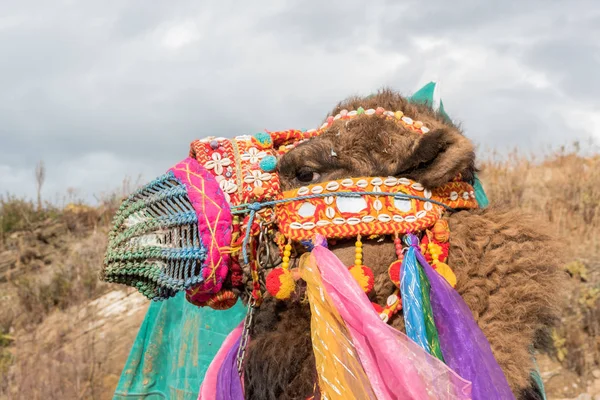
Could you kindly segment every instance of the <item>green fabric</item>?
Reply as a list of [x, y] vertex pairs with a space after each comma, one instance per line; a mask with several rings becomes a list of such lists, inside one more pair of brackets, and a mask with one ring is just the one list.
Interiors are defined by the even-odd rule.
[[[424, 86], [407, 99], [414, 103], [426, 104], [433, 108], [434, 102], [434, 94], [437, 83], [433, 82], [429, 82]], [[448, 121], [451, 122], [451, 120], [444, 108], [443, 101], [440, 99], [439, 107], [436, 111], [441, 115]]]
[[435, 323], [430, 298], [430, 289], [431, 289], [429, 281], [422, 267], [419, 263], [417, 266], [421, 283], [421, 293], [423, 305], [424, 318], [428, 344], [432, 355], [445, 362], [441, 349], [438, 332]]
[[475, 175], [474, 181], [473, 185], [476, 199], [480, 208], [484, 208], [488, 206], [489, 205], [489, 201], [482, 185], [481, 182], [476, 174]]
[[429, 82], [424, 86], [412, 95], [409, 99], [411, 102], [427, 104], [431, 105], [433, 104], [433, 100], [436, 83], [434, 82]]
[[148, 400], [163, 399], [196, 400], [202, 380], [209, 365], [226, 336], [241, 322], [245, 314], [245, 307], [239, 302], [231, 309], [224, 311], [217, 311], [207, 308], [199, 308], [186, 301], [184, 293], [180, 292], [174, 297], [160, 302], [152, 301], [133, 345], [113, 398], [117, 400], [143, 399]]

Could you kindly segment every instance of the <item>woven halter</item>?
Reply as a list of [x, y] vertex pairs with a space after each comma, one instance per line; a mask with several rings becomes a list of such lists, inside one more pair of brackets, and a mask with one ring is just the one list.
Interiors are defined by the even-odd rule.
[[[257, 281], [258, 267], [254, 261], [257, 243], [261, 221], [274, 221], [280, 234], [278, 242], [281, 248], [287, 240], [302, 241], [319, 234], [329, 238], [349, 238], [358, 235], [390, 235], [421, 231], [432, 227], [446, 209], [475, 208], [477, 204], [472, 187], [458, 178], [430, 193], [417, 183], [404, 178], [386, 177], [351, 178], [307, 186], [281, 193], [276, 167], [278, 158], [306, 140], [323, 134], [338, 121], [359, 118], [384, 118], [422, 135], [430, 131], [421, 121], [415, 121], [400, 111], [389, 111], [380, 107], [366, 110], [360, 107], [353, 111], [342, 110], [339, 114], [329, 117], [320, 128], [306, 131], [294, 130], [260, 133], [231, 139], [212, 137], [194, 141], [190, 148], [190, 157], [132, 195], [123, 203], [115, 219], [103, 270], [103, 279], [135, 287], [147, 297], [159, 300], [168, 298], [183, 290], [188, 291], [188, 299], [196, 304], [223, 307], [222, 300], [226, 296], [227, 305], [235, 303], [235, 298], [229, 293], [241, 279], [242, 269], [238, 263], [251, 266], [253, 279]], [[260, 296], [260, 283], [254, 282], [254, 296]]]

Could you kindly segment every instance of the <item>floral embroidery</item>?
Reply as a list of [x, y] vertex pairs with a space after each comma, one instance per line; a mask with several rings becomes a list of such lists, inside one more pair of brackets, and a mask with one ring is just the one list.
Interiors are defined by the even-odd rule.
[[231, 198], [230, 194], [236, 193], [238, 189], [238, 185], [232, 180], [230, 179], [226, 179], [221, 176], [216, 178], [218, 179], [217, 180], [221, 189], [222, 190], [227, 201], [227, 202], [231, 203]]
[[222, 175], [223, 171], [223, 168], [229, 166], [233, 162], [228, 158], [222, 158], [220, 153], [214, 152], [211, 157], [213, 159], [208, 161], [204, 164], [204, 167], [210, 170], [213, 169], [216, 175]]
[[272, 176], [270, 173], [263, 173], [262, 171], [258, 170], [252, 170], [254, 171], [249, 171], [249, 175], [248, 175], [244, 178], [244, 182], [249, 184], [253, 184], [256, 187], [260, 187], [264, 184], [262, 183], [271, 180]]
[[263, 158], [267, 155], [267, 153], [263, 151], [259, 151], [256, 147], [252, 147], [248, 148], [246, 153], [245, 153], [241, 156], [241, 160], [248, 161], [253, 164], [257, 163]]

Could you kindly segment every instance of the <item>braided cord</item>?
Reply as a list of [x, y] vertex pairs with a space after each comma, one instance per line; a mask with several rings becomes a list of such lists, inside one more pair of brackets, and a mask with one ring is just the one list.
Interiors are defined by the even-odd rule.
[[443, 207], [450, 211], [455, 211], [453, 208], [441, 202], [420, 196], [412, 195], [403, 193], [381, 192], [338, 192], [334, 193], [328, 193], [314, 194], [286, 199], [282, 199], [264, 202], [248, 203], [230, 207], [232, 214], [243, 214], [254, 211], [255, 212], [263, 208], [296, 201], [301, 200], [307, 200], [317, 198], [323, 198], [332, 196], [343, 197], [356, 198], [367, 195], [380, 196], [391, 196], [398, 199], [413, 199], [430, 202]]

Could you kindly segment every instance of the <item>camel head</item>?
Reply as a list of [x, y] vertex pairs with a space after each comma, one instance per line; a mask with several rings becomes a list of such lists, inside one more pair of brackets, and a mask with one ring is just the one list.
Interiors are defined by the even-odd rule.
[[471, 181], [474, 171], [474, 146], [447, 117], [431, 109], [428, 105], [411, 103], [405, 98], [390, 90], [382, 90], [377, 95], [366, 97], [352, 97], [338, 104], [329, 115], [338, 115], [342, 110], [373, 109], [380, 107], [392, 111], [401, 110], [405, 116], [415, 121], [420, 121], [430, 130], [425, 134], [419, 133], [393, 121], [381, 118], [371, 118], [365, 115], [351, 120], [337, 120], [322, 134], [302, 144], [283, 156], [279, 162], [279, 171], [282, 187], [287, 189], [320, 182], [360, 176], [391, 176], [408, 178], [419, 182], [428, 188], [434, 188], [448, 182], [460, 173], [463, 180]]
[[[390, 118], [381, 118], [364, 114], [348, 119], [337, 119], [321, 134], [302, 143], [281, 157], [278, 163], [278, 170], [282, 188], [284, 190], [347, 178], [366, 177], [386, 177], [407, 178], [420, 183], [426, 188], [433, 189], [449, 182], [459, 176], [463, 181], [472, 182], [474, 175], [474, 146], [444, 114], [433, 110], [430, 104], [415, 103], [395, 92], [386, 89], [367, 97], [353, 97], [339, 103], [329, 114], [329, 120], [338, 114], [358, 110], [374, 110], [378, 108], [393, 112], [401, 111], [409, 123], [426, 126], [426, 134]], [[380, 237], [375, 240], [369, 240], [364, 242], [364, 262], [373, 270], [375, 278], [375, 290], [369, 297], [383, 303], [394, 288], [388, 277], [388, 266], [397, 258], [392, 237]], [[329, 246], [346, 265], [354, 263], [354, 238], [345, 240], [337, 240]]]

